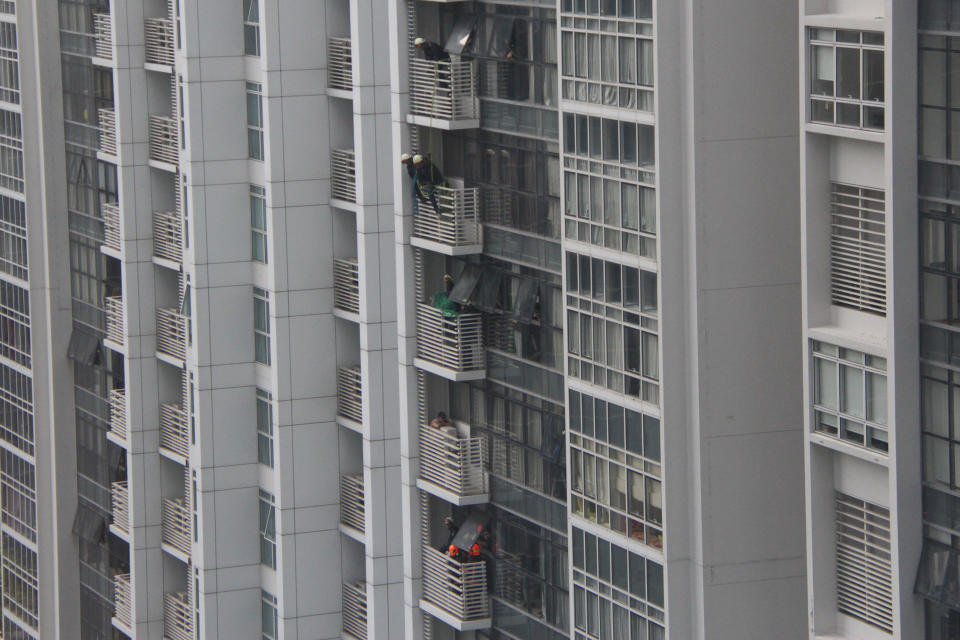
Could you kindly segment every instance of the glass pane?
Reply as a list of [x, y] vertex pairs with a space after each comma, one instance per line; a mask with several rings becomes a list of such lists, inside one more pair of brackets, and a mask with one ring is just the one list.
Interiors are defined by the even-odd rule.
[[864, 372], [856, 368], [840, 364], [841, 382], [840, 391], [841, 411], [856, 417], [864, 417]]
[[884, 102], [884, 55], [883, 51], [863, 50], [863, 99]]
[[834, 103], [816, 100], [812, 100], [810, 117], [812, 122], [819, 122], [834, 123]]
[[870, 372], [866, 372], [866, 383], [867, 419], [877, 423], [885, 425], [887, 422], [887, 398], [886, 377], [882, 375]]
[[833, 47], [812, 45], [811, 50], [811, 81], [810, 92], [814, 95], [834, 96], [835, 73], [835, 69], [833, 51]]
[[636, 42], [634, 38], [625, 38], [621, 37], [619, 40], [619, 79], [621, 83], [628, 84], [636, 84], [637, 80], [637, 65]]
[[856, 127], [860, 126], [861, 122], [860, 118], [861, 104], [837, 103], [836, 106], [837, 124]]
[[837, 87], [837, 98], [859, 99], [861, 95], [861, 72], [860, 49], [836, 47]]
[[837, 363], [815, 357], [814, 362], [814, 381], [815, 385], [814, 394], [814, 403], [834, 410], [838, 409], [837, 381]]

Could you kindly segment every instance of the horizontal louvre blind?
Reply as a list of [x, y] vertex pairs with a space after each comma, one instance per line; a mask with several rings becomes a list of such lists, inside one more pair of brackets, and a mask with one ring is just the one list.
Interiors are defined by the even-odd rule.
[[891, 633], [893, 620], [890, 546], [890, 529], [889, 510], [845, 494], [836, 492], [836, 523], [837, 601], [840, 612], [863, 621]]
[[831, 202], [831, 300], [835, 304], [885, 316], [886, 308], [885, 205], [883, 191], [836, 183], [832, 183]]

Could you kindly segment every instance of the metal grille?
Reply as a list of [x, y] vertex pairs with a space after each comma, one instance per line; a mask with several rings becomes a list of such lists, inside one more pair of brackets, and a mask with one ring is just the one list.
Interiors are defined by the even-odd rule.
[[112, 512], [113, 524], [122, 531], [128, 534], [130, 533], [130, 522], [129, 499], [128, 482], [112, 482], [111, 493]]
[[488, 478], [483, 468], [484, 454], [484, 439], [480, 437], [464, 438], [448, 433], [443, 429], [423, 426], [420, 435], [420, 478], [459, 496], [467, 496], [488, 493]]
[[359, 281], [358, 262], [356, 258], [334, 259], [334, 307], [352, 313], [359, 314]]
[[183, 250], [183, 222], [179, 212], [154, 212], [152, 217], [153, 221], [153, 256], [160, 258], [170, 260], [178, 263], [182, 262]]
[[157, 310], [156, 316], [157, 328], [157, 351], [174, 358], [185, 361], [186, 354], [187, 336], [186, 317], [174, 309], [162, 308]]
[[145, 62], [150, 63], [170, 66], [174, 66], [174, 33], [172, 20], [168, 18], [144, 18], [144, 26]]
[[890, 552], [890, 522], [888, 509], [842, 493], [836, 492], [836, 529], [837, 599], [839, 611], [891, 633], [893, 626], [891, 561]]
[[114, 576], [114, 616], [129, 629], [132, 625], [132, 604], [130, 574], [118, 574]]
[[149, 157], [154, 160], [175, 165], [178, 163], [179, 153], [178, 123], [174, 117], [150, 115], [149, 120]]
[[487, 618], [491, 615], [487, 588], [486, 562], [461, 562], [426, 544], [422, 549], [423, 559], [423, 598], [462, 622]]
[[110, 431], [118, 439], [125, 442], [127, 438], [127, 422], [126, 397], [124, 389], [114, 389], [110, 391], [109, 399], [110, 409]]
[[330, 37], [327, 50], [328, 56], [328, 84], [329, 88], [351, 91], [353, 87], [351, 42], [349, 38], [338, 38]]
[[337, 414], [358, 423], [363, 423], [362, 400], [362, 385], [361, 370], [359, 366], [338, 368], [337, 391]]
[[342, 596], [342, 609], [343, 631], [344, 637], [357, 640], [367, 640], [367, 607], [366, 586], [365, 582], [343, 583]]
[[417, 203], [414, 215], [414, 235], [421, 238], [454, 247], [479, 244], [481, 240], [479, 217], [479, 190], [475, 188], [453, 188], [440, 186], [435, 188], [434, 194], [437, 201], [437, 209], [430, 203]]
[[885, 203], [883, 191], [833, 183], [831, 196], [832, 214], [831, 243], [831, 296], [833, 304], [882, 315], [886, 313], [886, 292], [887, 288], [885, 239]]
[[99, 148], [101, 152], [111, 155], [117, 155], [117, 132], [116, 117], [114, 109], [104, 108], [98, 109], [98, 120], [100, 136], [99, 141]]
[[118, 252], [121, 250], [120, 218], [119, 203], [103, 203], [101, 206], [101, 212], [104, 228], [104, 246]]
[[109, 60], [112, 60], [112, 18], [110, 12], [97, 12], [93, 14], [93, 24], [95, 40], [95, 52], [97, 57]]
[[168, 544], [189, 556], [191, 552], [191, 516], [189, 507], [183, 498], [164, 498], [162, 506], [162, 541]]
[[479, 104], [475, 68], [473, 62], [433, 61], [411, 57], [410, 64], [409, 89], [409, 101], [411, 113], [439, 120], [472, 120], [479, 118]]
[[352, 203], [356, 203], [356, 177], [355, 152], [351, 149], [332, 149], [331, 154], [331, 197], [340, 200]]
[[122, 296], [110, 296], [105, 298], [106, 338], [121, 346], [124, 344], [124, 305]]
[[189, 457], [189, 443], [188, 420], [187, 415], [180, 404], [164, 403], [160, 405], [160, 447], [164, 448], [185, 458]]
[[[193, 611], [189, 590], [164, 594], [164, 640], [194, 640], [193, 631]], [[188, 586], [192, 579], [188, 574], [187, 580]]]
[[461, 313], [453, 317], [448, 317], [440, 310], [425, 303], [417, 303], [417, 353], [419, 357], [438, 365], [459, 372], [482, 370], [485, 366], [482, 330], [482, 313]]
[[355, 475], [345, 475], [341, 477], [341, 491], [340, 522], [361, 532], [365, 532], [365, 502], [363, 480], [362, 474]]

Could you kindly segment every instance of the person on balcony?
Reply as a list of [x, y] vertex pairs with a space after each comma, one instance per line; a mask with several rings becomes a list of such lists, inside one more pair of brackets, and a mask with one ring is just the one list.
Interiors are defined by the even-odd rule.
[[453, 289], [454, 283], [452, 276], [447, 273], [444, 277], [444, 289], [436, 292], [433, 298], [433, 306], [441, 311], [446, 318], [454, 318], [460, 313], [460, 305], [450, 299], [450, 293]]
[[413, 156], [408, 153], [403, 153], [401, 156], [401, 164], [405, 166], [407, 174], [411, 182], [411, 198], [414, 206], [416, 209], [418, 197], [418, 191], [416, 177], [416, 169], [413, 163]]
[[444, 412], [438, 412], [436, 416], [430, 421], [430, 426], [437, 429], [441, 429], [447, 427], [452, 426], [451, 423]]
[[447, 529], [448, 533], [447, 546], [451, 545], [456, 536], [459, 531], [459, 526], [455, 522], [452, 517], [447, 516], [444, 520], [444, 524]]
[[429, 158], [421, 154], [416, 154], [412, 159], [415, 170], [415, 176], [414, 181], [417, 200], [422, 203], [431, 203], [437, 216], [441, 214], [436, 195], [437, 188], [445, 185], [445, 179], [440, 171]]
[[421, 37], [417, 37], [414, 41], [414, 46], [416, 50], [421, 52], [426, 60], [437, 62], [450, 60], [450, 54], [439, 43], [427, 40]]

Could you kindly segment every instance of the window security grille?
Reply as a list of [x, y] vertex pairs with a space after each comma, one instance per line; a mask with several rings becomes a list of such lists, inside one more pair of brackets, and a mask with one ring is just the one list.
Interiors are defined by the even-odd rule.
[[837, 492], [835, 505], [836, 511], [836, 549], [837, 601], [838, 611], [891, 633], [893, 626], [890, 544], [890, 525], [888, 509], [842, 493]]
[[885, 316], [887, 287], [885, 241], [885, 204], [883, 191], [842, 184], [833, 183], [831, 193], [831, 297], [833, 304]]

